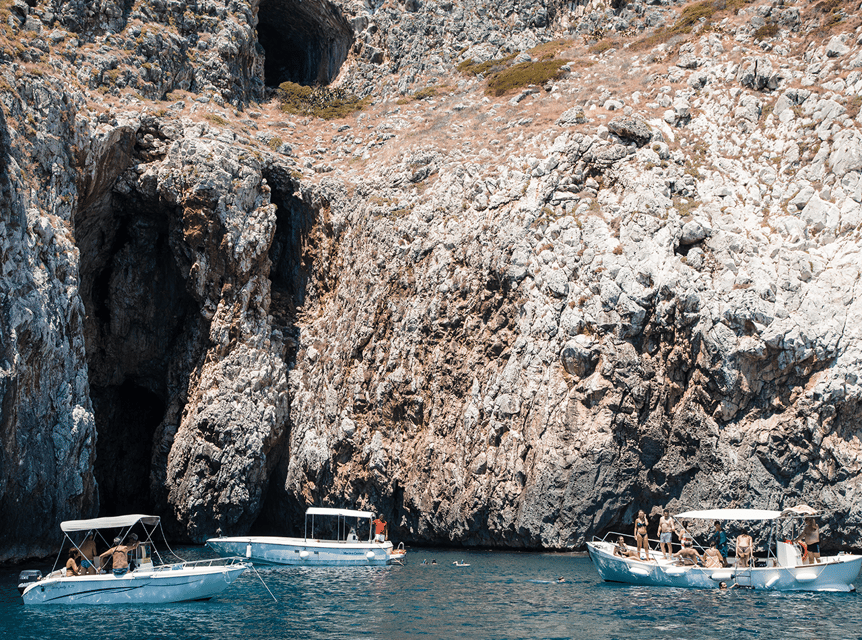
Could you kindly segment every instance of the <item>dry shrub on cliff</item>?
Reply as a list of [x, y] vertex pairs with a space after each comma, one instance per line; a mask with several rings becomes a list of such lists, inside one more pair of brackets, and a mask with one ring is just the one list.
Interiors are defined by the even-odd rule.
[[649, 49], [665, 42], [674, 37], [685, 36], [689, 34], [700, 24], [708, 25], [718, 15], [722, 16], [727, 13], [736, 14], [745, 4], [750, 4], [754, 0], [707, 0], [690, 4], [683, 8], [677, 21], [671, 27], [663, 27], [652, 34], [640, 39], [633, 43], [631, 49], [636, 50]]
[[476, 62], [472, 59], [468, 59], [460, 63], [457, 67], [458, 71], [471, 75], [486, 74], [490, 72], [495, 72], [504, 69], [506, 65], [515, 58], [515, 54], [511, 54], [505, 57], [494, 59], [483, 62]]
[[289, 82], [280, 83], [276, 94], [281, 104], [281, 110], [288, 113], [317, 117], [327, 119], [343, 118], [354, 112], [361, 110], [368, 104], [368, 98], [360, 98], [340, 88], [316, 87], [311, 87]]
[[490, 95], [499, 97], [513, 90], [531, 85], [540, 85], [564, 75], [565, 71], [561, 69], [562, 65], [567, 64], [569, 60], [560, 60], [553, 59], [534, 62], [525, 62], [503, 70], [496, 73], [490, 77], [486, 91]]

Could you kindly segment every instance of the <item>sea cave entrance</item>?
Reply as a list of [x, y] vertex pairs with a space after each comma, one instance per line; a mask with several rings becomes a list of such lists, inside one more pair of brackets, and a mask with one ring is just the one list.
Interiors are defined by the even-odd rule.
[[184, 335], [196, 320], [196, 304], [188, 292], [170, 249], [169, 234], [173, 212], [162, 203], [150, 201], [136, 194], [121, 195], [108, 190], [74, 215], [75, 238], [80, 252], [80, 290], [86, 313], [84, 330], [91, 394], [97, 433], [95, 477], [99, 484], [100, 515], [153, 511], [156, 506], [150, 491], [154, 433], [164, 418], [168, 401], [172, 362], [183, 349]]
[[275, 87], [286, 81], [305, 85], [328, 84], [335, 79], [352, 46], [353, 32], [350, 24], [337, 8], [326, 0], [260, 0], [257, 29], [258, 41], [265, 51], [264, 75], [266, 87]]

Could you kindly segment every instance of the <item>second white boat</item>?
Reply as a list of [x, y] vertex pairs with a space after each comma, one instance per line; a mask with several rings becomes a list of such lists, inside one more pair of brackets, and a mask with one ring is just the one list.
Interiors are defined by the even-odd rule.
[[[351, 566], [388, 565], [404, 557], [404, 549], [394, 549], [391, 541], [375, 539], [373, 527], [374, 516], [372, 512], [330, 508], [311, 507], [305, 513], [305, 536], [301, 538], [266, 536], [219, 537], [207, 540], [206, 544], [223, 557], [240, 556], [257, 563], [300, 566]], [[314, 538], [316, 516], [337, 517], [336, 536], [333, 540]], [[358, 538], [355, 531], [368, 519], [369, 536], [367, 540]], [[347, 519], [355, 519], [355, 526], [351, 527]]]

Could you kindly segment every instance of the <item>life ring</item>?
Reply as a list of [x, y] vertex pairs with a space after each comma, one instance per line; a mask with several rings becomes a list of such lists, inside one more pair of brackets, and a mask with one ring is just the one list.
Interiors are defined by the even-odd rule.
[[802, 553], [801, 558], [803, 561], [807, 558], [808, 554], [808, 550], [807, 545], [804, 541], [800, 540], [799, 539], [796, 543], [800, 548], [801, 546]]

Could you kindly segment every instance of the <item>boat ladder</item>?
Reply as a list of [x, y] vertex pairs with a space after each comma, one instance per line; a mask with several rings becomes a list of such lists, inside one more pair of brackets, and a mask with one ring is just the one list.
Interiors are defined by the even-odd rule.
[[748, 566], [741, 569], [736, 568], [734, 572], [734, 582], [741, 587], [753, 587], [753, 581], [752, 566]]

